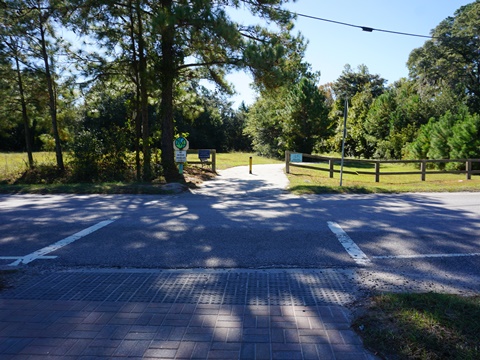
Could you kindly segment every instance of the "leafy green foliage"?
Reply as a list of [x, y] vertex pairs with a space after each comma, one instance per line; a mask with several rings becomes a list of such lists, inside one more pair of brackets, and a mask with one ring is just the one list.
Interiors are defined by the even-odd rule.
[[[478, 140], [479, 84], [479, 34], [480, 0], [459, 8], [454, 16], [444, 20], [432, 31], [433, 39], [411, 53], [409, 61], [410, 79], [401, 79], [386, 88], [383, 78], [362, 65], [354, 69], [347, 64], [338, 80], [318, 90], [317, 77], [303, 60], [306, 44], [301, 34], [292, 34], [294, 15], [281, 8], [288, 0], [161, 0], [154, 2], [142, 0], [71, 0], [64, 2], [45, 0], [33, 3], [23, 0], [8, 0], [0, 10], [3, 26], [0, 30], [0, 148], [6, 150], [29, 150], [39, 150], [44, 144], [59, 151], [71, 142], [79, 155], [84, 151], [85, 158], [75, 157], [76, 174], [83, 179], [117, 179], [131, 176], [130, 163], [135, 160], [136, 179], [153, 180], [157, 168], [178, 177], [171, 144], [175, 133], [188, 132], [193, 147], [214, 148], [221, 151], [250, 149], [252, 144], [258, 153], [283, 159], [285, 149], [303, 152], [339, 152], [341, 147], [345, 98], [348, 97], [346, 155], [381, 159], [459, 157], [480, 157]], [[225, 95], [233, 94], [234, 88], [225, 78], [230, 71], [242, 69], [251, 72], [259, 97], [254, 106], [233, 110]], [[74, 51], [58, 34], [64, 29], [73, 30], [82, 42], [95, 44]], [[235, 21], [230, 11], [249, 11], [257, 20]], [[82, 76], [78, 88], [64, 65], [73, 65]], [[215, 91], [205, 91], [200, 80], [206, 80], [216, 85]], [[92, 150], [88, 152], [84, 130], [92, 140]], [[77, 88], [85, 104], [79, 104]], [[95, 163], [88, 169], [86, 158]], [[467, 104], [468, 113], [461, 107]]]
[[312, 79], [306, 77], [302, 77], [297, 85], [290, 91], [289, 112], [288, 116], [284, 119], [282, 136], [287, 149], [303, 153], [311, 153], [319, 140], [327, 135], [328, 115], [328, 111], [325, 104], [326, 100], [324, 94], [320, 92], [318, 87]]
[[94, 133], [87, 131], [82, 131], [76, 135], [75, 140], [71, 146], [71, 152], [73, 172], [75, 177], [80, 181], [94, 181], [98, 179], [99, 175], [99, 164], [102, 157], [103, 149], [101, 141], [96, 137]]
[[356, 94], [365, 90], [367, 86], [373, 97], [377, 97], [383, 93], [386, 80], [375, 74], [370, 74], [368, 67], [365, 65], [359, 65], [356, 72], [353, 70], [350, 65], [346, 64], [338, 80], [333, 83], [332, 87], [338, 99], [351, 99]]
[[128, 134], [125, 129], [113, 127], [102, 131], [98, 134], [90, 131], [82, 131], [77, 134], [71, 148], [71, 163], [73, 176], [77, 181], [86, 182], [111, 181], [115, 180], [118, 181], [132, 180], [134, 176], [132, 174], [128, 147], [129, 143], [129, 139]]
[[257, 154], [268, 157], [281, 158], [282, 154], [286, 149], [285, 144], [282, 144], [282, 121], [286, 116], [285, 112], [286, 108], [281, 95], [277, 92], [271, 91], [269, 95], [260, 97], [249, 110], [247, 117], [247, 124], [244, 133], [251, 137], [253, 149]]
[[364, 65], [359, 66], [356, 72], [351, 69], [350, 65], [346, 65], [341, 75], [332, 85], [335, 96], [335, 101], [330, 111], [329, 115], [332, 126], [335, 130], [333, 135], [327, 141], [332, 152], [333, 151], [340, 152], [342, 146], [345, 105], [345, 100], [349, 101], [348, 102], [347, 137], [345, 143], [345, 153], [349, 156], [359, 156], [370, 157], [373, 151], [372, 139], [368, 139], [365, 135], [364, 125], [368, 111], [375, 98], [381, 95], [385, 90], [384, 86], [385, 80], [378, 75], [370, 74], [368, 68]]
[[307, 74], [299, 79], [296, 84], [290, 84], [271, 91], [264, 91], [259, 99], [249, 110], [247, 124], [245, 131], [252, 139], [253, 149], [259, 154], [271, 157], [282, 158], [286, 150], [296, 151], [306, 153], [311, 153], [320, 139], [326, 136], [328, 123], [328, 110], [326, 106], [326, 97], [319, 89], [311, 75]]
[[373, 157], [383, 159], [401, 159], [403, 156], [405, 144], [414, 140], [417, 134], [417, 129], [428, 121], [429, 116], [433, 116], [434, 105], [429, 100], [425, 100], [416, 90], [415, 82], [402, 79], [391, 86], [384, 94], [376, 98], [369, 110], [365, 122], [365, 136], [374, 150]]
[[250, 142], [246, 135], [242, 134], [245, 126], [245, 113], [247, 110], [244, 105], [238, 111], [234, 111], [231, 107], [231, 103], [224, 97], [216, 93], [206, 91], [198, 95], [194, 104], [197, 111], [193, 114], [189, 114], [179, 110], [175, 114], [175, 123], [177, 131], [188, 133], [188, 138], [190, 143], [190, 147], [196, 149], [215, 149], [219, 152], [238, 151], [250, 150]]
[[432, 31], [433, 39], [426, 42], [424, 46], [413, 51], [410, 55], [408, 62], [411, 77], [424, 87], [432, 87], [436, 94], [441, 93], [441, 89], [447, 87], [453, 90], [462, 99], [466, 94], [468, 106], [472, 112], [480, 112], [480, 54], [478, 50], [480, 46], [480, 28], [478, 20], [480, 16], [480, 2], [478, 0], [461, 7], [455, 12], [455, 16], [446, 18]]
[[[438, 119], [431, 118], [428, 123], [422, 126], [419, 131], [418, 136], [413, 142], [407, 145], [407, 157], [412, 158], [449, 159], [455, 159], [480, 158], [480, 143], [479, 139], [480, 131], [480, 116], [477, 114], [470, 114], [467, 108], [465, 107], [455, 113], [448, 111]], [[454, 168], [463, 167], [465, 165], [458, 165]], [[442, 167], [442, 163], [438, 166]]]
[[452, 136], [448, 139], [448, 143], [451, 149], [450, 153], [450, 157], [455, 159], [480, 158], [480, 115], [478, 114], [471, 115], [467, 114], [464, 119], [453, 126], [452, 132]]

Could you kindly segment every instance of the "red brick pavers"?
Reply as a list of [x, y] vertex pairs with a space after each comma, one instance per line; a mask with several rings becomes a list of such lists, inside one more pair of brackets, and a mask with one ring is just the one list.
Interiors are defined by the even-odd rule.
[[171, 304], [162, 303], [34, 300], [0, 299], [0, 359], [9, 359], [291, 359], [375, 359], [364, 348], [360, 340], [350, 326], [348, 310], [342, 306], [332, 305], [297, 306], [249, 305]]

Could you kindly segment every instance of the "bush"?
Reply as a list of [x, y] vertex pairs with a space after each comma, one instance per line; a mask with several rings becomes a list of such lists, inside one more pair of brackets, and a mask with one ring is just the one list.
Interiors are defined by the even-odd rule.
[[129, 154], [129, 132], [122, 128], [118, 127], [114, 127], [108, 130], [102, 129], [100, 132], [82, 131], [76, 136], [71, 148], [73, 180], [80, 181], [94, 182], [99, 181], [126, 181], [134, 179], [134, 159]]
[[71, 146], [71, 154], [72, 160], [71, 162], [73, 174], [72, 173], [74, 179], [80, 181], [95, 181], [99, 179], [100, 162], [103, 155], [103, 145], [102, 143], [93, 132], [87, 131], [82, 131], [76, 135]]

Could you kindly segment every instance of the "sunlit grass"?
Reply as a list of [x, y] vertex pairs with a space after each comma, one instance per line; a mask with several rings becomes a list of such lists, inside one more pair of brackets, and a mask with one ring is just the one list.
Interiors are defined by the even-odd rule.
[[[335, 173], [333, 178], [329, 178], [329, 172], [302, 168], [291, 166], [289, 176], [291, 192], [299, 194], [338, 193], [370, 193], [427, 192], [480, 191], [480, 175], [474, 175], [471, 180], [466, 180], [465, 174], [426, 174], [426, 181], [421, 181], [421, 175], [381, 175], [379, 184], [375, 182], [374, 165], [367, 163], [351, 163], [347, 161], [344, 170], [356, 174], [343, 174], [342, 184], [340, 188], [340, 173]], [[0, 153], [0, 184], [11, 184], [28, 168], [27, 153]], [[254, 153], [242, 152], [234, 152], [230, 153], [218, 153], [216, 167], [218, 171], [237, 166], [248, 166], [251, 156], [253, 165], [264, 164], [283, 163], [283, 161], [259, 156]], [[55, 154], [51, 152], [39, 152], [34, 154], [35, 165], [55, 165]], [[405, 172], [418, 170], [413, 165], [391, 164], [381, 164], [381, 172]], [[328, 170], [328, 163], [310, 165]], [[198, 160], [193, 153], [188, 156], [189, 161]], [[113, 191], [111, 185], [106, 184], [104, 191]], [[33, 184], [30, 191], [40, 191]], [[363, 171], [373, 172], [371, 174], [357, 174]], [[57, 192], [62, 189], [62, 185], [57, 185]], [[339, 170], [339, 166], [335, 165], [335, 170]], [[23, 191], [29, 192], [24, 186]], [[146, 191], [143, 187], [141, 191]], [[113, 186], [114, 189], [119, 187]]]
[[252, 161], [253, 165], [260, 164], [276, 164], [284, 162], [279, 160], [263, 157], [258, 155], [254, 153], [236, 152], [232, 152], [230, 153], [217, 153], [217, 169], [221, 170], [224, 169], [237, 166], [249, 166], [249, 158], [252, 157]]
[[365, 314], [356, 319], [353, 326], [363, 338], [365, 344], [372, 350], [384, 358], [393, 359], [480, 359], [480, 342], [478, 341], [480, 332], [480, 296], [468, 297], [446, 294], [426, 293], [428, 294], [385, 294], [377, 296], [372, 299], [372, 305], [366, 310]]
[[[27, 153], [0, 153], [0, 182], [10, 180], [18, 176], [26, 170], [28, 169], [28, 158]], [[34, 161], [36, 165], [52, 165], [56, 163], [55, 157], [55, 153], [51, 152], [35, 152], [33, 155]]]
[[[303, 194], [325, 193], [329, 192], [342, 193], [348, 193], [352, 192], [363, 193], [398, 192], [443, 192], [466, 191], [480, 191], [480, 176], [476, 175], [470, 180], [466, 180], [466, 174], [426, 174], [426, 181], [421, 181], [421, 174], [397, 175], [380, 175], [380, 182], [375, 183], [374, 164], [364, 164], [360, 167], [347, 163], [343, 171], [354, 172], [360, 172], [365, 171], [372, 172], [372, 174], [350, 174], [344, 173], [342, 180], [342, 187], [340, 187], [340, 173], [334, 173], [334, 177], [330, 179], [328, 171], [322, 171], [291, 166], [289, 175], [290, 185], [290, 189], [296, 193]], [[381, 172], [402, 172], [419, 171], [413, 165], [391, 164], [381, 164]], [[328, 164], [313, 165], [326, 170], [328, 170]], [[339, 170], [340, 166], [335, 166], [335, 170]]]

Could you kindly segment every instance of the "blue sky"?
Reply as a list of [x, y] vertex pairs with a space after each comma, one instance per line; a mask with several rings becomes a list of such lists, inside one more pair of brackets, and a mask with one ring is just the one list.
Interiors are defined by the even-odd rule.
[[[301, 32], [308, 42], [305, 61], [311, 64], [312, 70], [321, 72], [320, 84], [334, 81], [340, 76], [345, 64], [349, 64], [354, 68], [364, 63], [372, 74], [378, 74], [392, 83], [397, 80], [408, 75], [406, 64], [409, 55], [412, 50], [423, 45], [427, 39], [379, 32], [365, 32], [360, 29], [301, 17], [297, 18], [294, 32]], [[444, 19], [453, 15], [456, 10], [462, 6], [474, 2], [474, 0], [333, 0], [299, 0], [286, 6], [289, 10], [303, 14], [371, 28], [426, 35]], [[243, 73], [229, 75], [229, 80], [234, 84], [239, 95], [232, 98], [237, 106], [243, 100], [248, 104], [253, 103], [255, 95], [249, 87], [250, 78]]]

